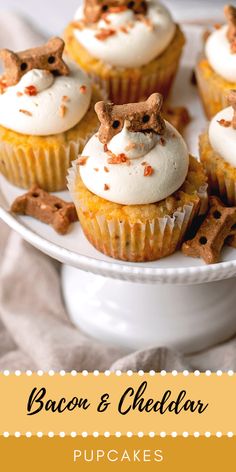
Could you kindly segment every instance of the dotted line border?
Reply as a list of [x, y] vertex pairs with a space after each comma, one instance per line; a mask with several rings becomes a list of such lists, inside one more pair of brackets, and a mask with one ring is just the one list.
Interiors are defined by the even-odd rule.
[[58, 437], [62, 438], [66, 437], [70, 437], [74, 438], [79, 437], [85, 438], [90, 437], [96, 438], [101, 437], [108, 438], [114, 436], [117, 438], [125, 437], [130, 438], [134, 437], [143, 438], [144, 436], [148, 436], [151, 438], [157, 437], [164, 438], [170, 435], [172, 438], [181, 437], [186, 438], [191, 437], [198, 438], [203, 437], [208, 438], [212, 437], [221, 438], [224, 436], [230, 438], [235, 437], [235, 432], [230, 432], [224, 433], [220, 432], [212, 433], [208, 431], [204, 433], [196, 432], [191, 433], [185, 432], [181, 433], [173, 432], [170, 433], [162, 432], [159, 433], [151, 432], [144, 434], [144, 432], [139, 432], [136, 434], [129, 432], [126, 433], [116, 432], [112, 434], [109, 432], [105, 432], [100, 434], [99, 432], [94, 432], [90, 434], [87, 432], [78, 433], [76, 432], [72, 432], [67, 434], [64, 432], [55, 433], [51, 431], [46, 433], [40, 432], [34, 433], [30, 432], [22, 433], [18, 432], [12, 433], [6, 432], [0, 433], [0, 437], [8, 438], [11, 437], [19, 438], [22, 437], [30, 438], [34, 436], [39, 438], [46, 437], [51, 438]]
[[18, 377], [22, 375], [30, 376], [35, 375], [41, 377], [45, 375], [49, 375], [51, 377], [55, 375], [66, 376], [70, 375], [74, 377], [78, 375], [86, 376], [90, 375], [94, 375], [96, 378], [100, 375], [110, 376], [112, 374], [118, 376], [126, 375], [130, 377], [134, 375], [137, 375], [141, 377], [145, 375], [156, 376], [162, 376], [171, 375], [175, 377], [179, 375], [182, 375], [186, 377], [190, 375], [198, 376], [203, 375], [210, 377], [211, 375], [215, 375], [219, 377], [223, 375], [227, 375], [231, 377], [236, 374], [233, 370], [229, 370], [224, 372], [221, 370], [217, 370], [215, 373], [210, 370], [206, 370], [205, 372], [201, 372], [198, 370], [191, 372], [187, 370], [180, 372], [173, 370], [172, 372], [168, 372], [164, 370], [157, 372], [151, 369], [149, 372], [145, 372], [142, 370], [135, 372], [131, 370], [124, 372], [120, 370], [113, 371], [107, 370], [104, 372], [100, 372], [99, 370], [95, 370], [91, 372], [84, 370], [80, 372], [75, 370], [70, 371], [72, 372], [67, 372], [64, 370], [57, 371], [51, 370], [47, 371], [39, 370], [35, 372], [29, 370], [25, 371], [17, 370], [14, 373], [8, 370], [0, 371], [0, 375], [6, 376], [14, 375]]

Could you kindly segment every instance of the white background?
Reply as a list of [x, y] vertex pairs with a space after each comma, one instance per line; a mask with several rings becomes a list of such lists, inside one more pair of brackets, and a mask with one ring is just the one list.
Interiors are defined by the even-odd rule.
[[[26, 14], [33, 19], [39, 29], [49, 34], [60, 34], [65, 26], [72, 18], [81, 0], [0, 0], [0, 15], [1, 13], [1, 9], [8, 10], [14, 10]], [[183, 21], [201, 20], [206, 22], [211, 19], [216, 21], [222, 18], [222, 8], [226, 1], [222, 0], [195, 0], [191, 1], [177, 0], [163, 0], [163, 2], [170, 8], [175, 19]]]

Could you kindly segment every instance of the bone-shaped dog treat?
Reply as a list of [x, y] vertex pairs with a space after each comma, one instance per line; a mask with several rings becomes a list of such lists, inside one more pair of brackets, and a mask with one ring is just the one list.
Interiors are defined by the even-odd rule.
[[7, 85], [10, 86], [17, 84], [23, 75], [33, 69], [40, 69], [49, 71], [57, 75], [69, 75], [69, 68], [63, 60], [62, 57], [65, 45], [64, 41], [58, 37], [53, 37], [45, 45], [16, 53], [7, 49], [0, 49], [0, 57], [4, 64], [4, 77], [7, 81]]
[[119, 9], [125, 8], [133, 10], [136, 14], [141, 14], [145, 13], [147, 9], [147, 5], [145, 0], [131, 0], [133, 1], [127, 0], [85, 0], [84, 5], [84, 15], [86, 23], [94, 23], [100, 20], [103, 14], [114, 11], [119, 11]]
[[225, 15], [228, 22], [229, 28], [228, 26], [227, 37], [228, 39], [231, 44], [231, 51], [234, 53], [236, 53], [236, 9], [234, 6], [228, 5], [224, 8]]
[[236, 233], [236, 207], [225, 207], [217, 197], [210, 197], [210, 208], [207, 216], [193, 239], [184, 243], [182, 247], [183, 253], [187, 256], [198, 258], [202, 258], [207, 264], [211, 264], [219, 262], [222, 249], [227, 239], [233, 237]]
[[161, 95], [157, 93], [153, 93], [145, 102], [133, 103], [122, 105], [115, 105], [111, 103], [102, 101], [97, 103], [95, 106], [95, 110], [101, 123], [99, 130], [99, 141], [106, 145], [110, 140], [113, 137], [121, 131], [125, 122], [129, 130], [133, 132], [146, 131], [153, 131], [159, 134], [163, 134], [165, 130], [165, 123], [160, 113], [163, 100]]
[[232, 126], [235, 130], [236, 128], [236, 90], [231, 90], [228, 95], [228, 100], [229, 104], [233, 107], [234, 113], [232, 121]]
[[35, 186], [30, 191], [16, 199], [11, 206], [11, 210], [13, 213], [31, 216], [45, 223], [53, 226], [53, 227], [58, 233], [63, 235], [67, 233], [69, 228], [70, 224], [78, 220], [77, 212], [73, 203], [64, 201]]

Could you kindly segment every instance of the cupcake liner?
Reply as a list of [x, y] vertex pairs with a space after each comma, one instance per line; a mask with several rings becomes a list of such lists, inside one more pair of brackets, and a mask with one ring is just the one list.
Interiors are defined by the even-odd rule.
[[208, 177], [210, 194], [218, 195], [222, 201], [229, 205], [236, 206], [236, 169], [226, 162], [213, 150], [210, 144], [207, 133], [200, 136], [200, 155], [201, 161], [205, 168]]
[[76, 167], [76, 163], [73, 163], [68, 175], [68, 187], [76, 207], [81, 225], [85, 235], [92, 245], [101, 252], [113, 258], [133, 262], [141, 262], [157, 260], [173, 253], [180, 247], [185, 235], [191, 224], [194, 217], [198, 214], [199, 208], [199, 202], [186, 204], [179, 211], [175, 211], [172, 216], [158, 217], [150, 219], [144, 222], [140, 221], [133, 223], [127, 214], [124, 221], [117, 217], [106, 218], [103, 213], [98, 211], [92, 215], [87, 204], [86, 199], [80, 197], [79, 191], [75, 191], [74, 186], [78, 171]]
[[104, 95], [99, 88], [93, 86], [93, 95], [90, 107], [83, 119], [76, 126], [69, 130], [58, 135], [46, 136], [25, 136], [0, 126], [0, 172], [13, 184], [19, 187], [27, 189], [36, 184], [46, 191], [53, 192], [61, 191], [66, 189], [66, 180], [67, 172], [73, 160], [75, 160], [82, 151], [87, 141], [97, 130], [99, 123], [97, 116], [94, 110], [94, 106], [97, 101], [103, 99]]
[[67, 170], [70, 166], [72, 160], [76, 159], [84, 144], [82, 140], [77, 142], [70, 142], [67, 146], [59, 145], [58, 148], [53, 147], [48, 149], [38, 148], [30, 148], [18, 147], [4, 142], [0, 142], [0, 172], [13, 184], [19, 187], [27, 189], [36, 184], [45, 190], [50, 191], [59, 191], [66, 188], [66, 178]]
[[150, 74], [137, 76], [124, 77], [120, 76], [114, 77], [112, 76], [104, 78], [91, 74], [92, 80], [100, 86], [104, 90], [111, 101], [117, 104], [121, 104], [133, 102], [136, 102], [147, 99], [151, 94], [157, 91], [162, 94], [165, 99], [168, 96], [177, 72], [181, 54], [179, 54], [173, 62], [165, 67], [166, 68], [157, 66], [156, 70]]
[[177, 71], [185, 40], [183, 33], [177, 25], [175, 36], [168, 47], [161, 55], [142, 67], [136, 68], [118, 68], [110, 66], [97, 59], [92, 57], [88, 52], [75, 38], [73, 23], [67, 27], [65, 32], [66, 50], [69, 56], [81, 66], [90, 76], [95, 83], [100, 85], [107, 94], [109, 99], [116, 104], [120, 104], [139, 101], [146, 99], [151, 93], [156, 92], [162, 93], [165, 99], [168, 95]]
[[230, 90], [236, 88], [236, 83], [230, 83], [226, 81], [213, 71], [206, 59], [201, 58], [198, 63], [196, 69], [196, 77], [200, 96], [202, 101], [206, 116], [210, 119], [214, 116], [220, 111], [228, 106], [227, 96]]

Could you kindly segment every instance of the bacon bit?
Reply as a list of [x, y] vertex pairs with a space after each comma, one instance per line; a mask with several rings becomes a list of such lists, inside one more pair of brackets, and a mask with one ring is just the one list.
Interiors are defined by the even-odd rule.
[[22, 109], [20, 109], [19, 112], [24, 114], [28, 116], [32, 116], [32, 113], [26, 110]]
[[36, 96], [38, 94], [38, 90], [37, 89], [34, 85], [30, 85], [30, 86], [25, 87], [24, 92], [26, 95], [32, 96]]
[[215, 29], [217, 30], [221, 29], [222, 25], [223, 24], [217, 23], [215, 23], [214, 26]]
[[142, 162], [141, 164], [142, 166], [146, 166], [147, 164], [146, 160], [145, 162]]
[[138, 16], [137, 14], [137, 19], [145, 24], [149, 30], [153, 31], [154, 29], [154, 25], [150, 18], [148, 18], [145, 16], [141, 14], [139, 14]]
[[125, 11], [128, 9], [127, 6], [123, 5], [119, 5], [117, 6], [109, 7], [109, 13], [117, 13]]
[[65, 115], [67, 111], [67, 107], [65, 105], [61, 105], [59, 109], [59, 116], [63, 118]]
[[108, 145], [106, 144], [104, 144], [104, 152], [108, 152]]
[[110, 189], [109, 185], [105, 184], [104, 185], [104, 190], [106, 191]]
[[103, 41], [104, 41], [111, 36], [115, 35], [116, 33], [117, 32], [113, 29], [102, 29], [95, 35], [96, 39]]
[[80, 156], [77, 161], [77, 164], [81, 166], [84, 166], [86, 164], [88, 157], [82, 156]]
[[105, 165], [104, 167], [104, 171], [108, 173], [109, 171], [109, 170]]
[[69, 97], [65, 95], [65, 96], [62, 97], [62, 101], [64, 102], [68, 102], [69, 101]]
[[217, 122], [218, 122], [220, 126], [226, 127], [226, 128], [231, 126], [231, 121], [228, 121], [224, 119], [220, 119], [222, 120], [217, 120]]
[[119, 30], [126, 34], [128, 34], [128, 28], [123, 25], [122, 27], [121, 25], [119, 29], [121, 29]]
[[112, 157], [109, 158], [107, 162], [109, 163], [107, 164], [118, 164], [125, 163], [129, 160], [125, 154], [123, 153], [122, 153], [118, 155], [112, 154]]
[[153, 166], [147, 165], [146, 165], [144, 169], [144, 174], [145, 178], [147, 176], [151, 176], [153, 174], [154, 170], [152, 167]]
[[98, 172], [100, 170], [98, 168], [94, 168], [94, 171]]
[[5, 79], [0, 79], [0, 94], [2, 94], [6, 91], [7, 85], [7, 83]]
[[87, 87], [84, 85], [83, 84], [80, 88], [80, 93], [85, 94], [87, 91]]
[[159, 143], [163, 146], [167, 145], [166, 144], [166, 142], [164, 138], [162, 136], [159, 141]]
[[16, 95], [18, 96], [16, 97], [20, 97], [23, 96], [23, 93], [19, 91], [18, 91]]

